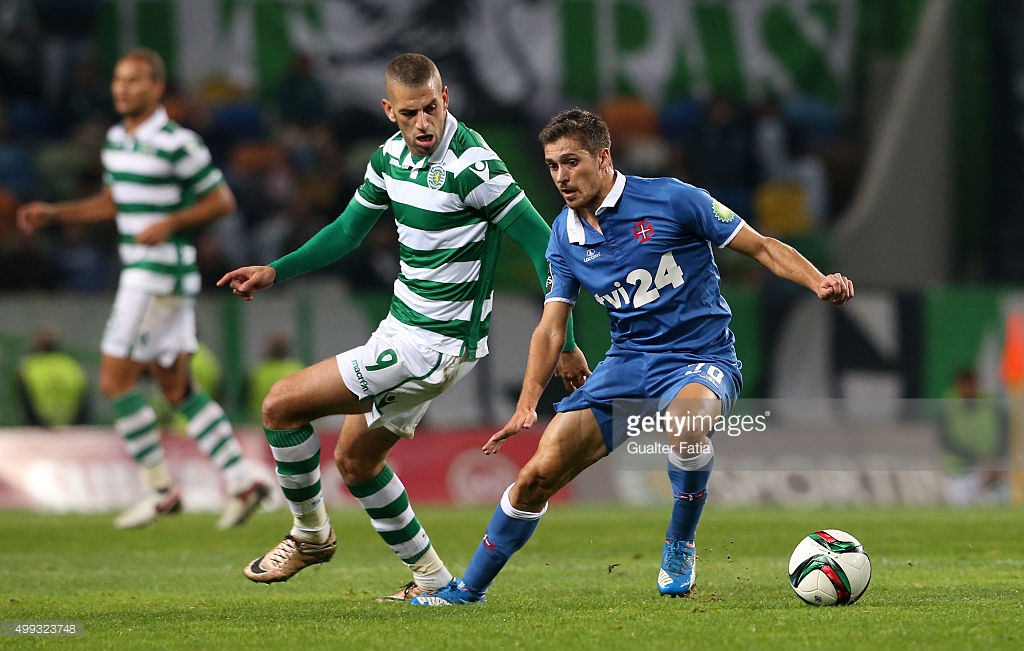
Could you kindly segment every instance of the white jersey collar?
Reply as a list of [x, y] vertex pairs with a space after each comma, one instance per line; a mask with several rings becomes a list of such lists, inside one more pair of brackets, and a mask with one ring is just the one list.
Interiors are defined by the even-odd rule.
[[458, 120], [451, 113], [446, 111], [445, 128], [440, 142], [432, 154], [421, 159], [414, 159], [407, 143], [403, 142], [405, 149], [405, 154], [402, 158], [402, 167], [408, 169], [423, 169], [435, 164], [441, 163], [450, 146], [451, 142], [458, 127]]
[[[574, 244], [583, 245], [586, 243], [585, 230], [582, 221], [573, 209], [569, 208], [566, 221], [567, 235], [569, 242]], [[607, 208], [614, 207], [618, 202], [623, 192], [626, 180], [624, 175], [616, 171], [616, 178], [611, 189], [597, 209], [596, 214], [599, 215]]]
[[158, 105], [151, 116], [139, 125], [131, 135], [135, 140], [147, 140], [151, 138], [169, 123], [169, 119], [168, 115], [163, 105]]

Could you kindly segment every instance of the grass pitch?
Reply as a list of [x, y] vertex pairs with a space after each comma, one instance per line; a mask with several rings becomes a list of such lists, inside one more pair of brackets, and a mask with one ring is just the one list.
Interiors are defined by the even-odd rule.
[[[1024, 514], [1019, 509], [954, 511], [937, 509], [729, 510], [710, 504], [698, 532], [697, 586], [690, 598], [659, 598], [655, 584], [669, 508], [552, 507], [532, 539], [499, 577], [483, 605], [437, 609], [373, 603], [372, 598], [395, 591], [408, 577], [402, 565], [371, 529], [364, 513], [348, 510], [331, 513], [341, 546], [331, 563], [307, 569], [288, 582], [268, 586], [249, 583], [240, 572], [245, 563], [269, 549], [288, 531], [287, 512], [261, 513], [240, 530], [216, 532], [214, 514], [189, 514], [163, 519], [145, 531], [115, 532], [109, 516], [0, 513], [4, 543], [0, 557], [0, 620], [77, 620], [84, 625], [81, 637], [0, 637], [0, 647], [70, 645], [77, 648], [302, 649], [528, 649], [603, 648], [609, 649], [826, 648], [1021, 648], [1024, 644]], [[821, 528], [841, 528], [860, 538], [871, 558], [874, 576], [864, 597], [853, 606], [818, 608], [801, 603], [787, 583], [786, 566], [791, 550], [804, 535]], [[491, 514], [490, 509], [420, 508], [419, 515], [440, 552], [456, 573], [463, 571]]]

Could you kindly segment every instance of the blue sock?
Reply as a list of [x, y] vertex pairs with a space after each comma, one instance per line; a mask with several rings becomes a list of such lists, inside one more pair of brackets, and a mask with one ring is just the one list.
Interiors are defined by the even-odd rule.
[[[714, 461], [713, 450], [709, 455], [701, 455], [700, 461], [705, 461], [704, 456], [710, 456], [698, 469], [685, 470], [677, 466], [671, 459], [668, 463], [668, 474], [675, 498], [671, 519], [666, 534], [666, 540], [671, 543], [678, 541], [693, 541], [707, 496], [707, 487]], [[683, 463], [691, 461], [686, 459]]]
[[488, 525], [484, 536], [468, 566], [462, 580], [467, 590], [476, 597], [483, 596], [497, 575], [514, 553], [523, 547], [532, 535], [547, 507], [539, 513], [531, 513], [518, 510], [511, 506], [508, 496], [511, 486], [505, 492]]

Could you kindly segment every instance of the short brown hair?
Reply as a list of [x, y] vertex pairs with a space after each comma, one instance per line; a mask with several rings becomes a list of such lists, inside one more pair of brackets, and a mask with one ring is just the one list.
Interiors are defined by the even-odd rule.
[[154, 50], [144, 47], [129, 48], [120, 59], [135, 59], [146, 63], [149, 67], [152, 80], [157, 83], [166, 83], [166, 66], [161, 56]]
[[559, 139], [568, 137], [577, 140], [584, 150], [596, 158], [602, 149], [610, 149], [611, 145], [610, 131], [606, 123], [599, 115], [582, 108], [575, 108], [562, 111], [553, 117], [541, 131], [538, 136], [541, 144], [545, 146]]
[[406, 53], [395, 58], [388, 66], [385, 72], [385, 79], [397, 82], [405, 86], [412, 87], [427, 85], [435, 78], [440, 82], [441, 76], [436, 64], [427, 56], [417, 53]]

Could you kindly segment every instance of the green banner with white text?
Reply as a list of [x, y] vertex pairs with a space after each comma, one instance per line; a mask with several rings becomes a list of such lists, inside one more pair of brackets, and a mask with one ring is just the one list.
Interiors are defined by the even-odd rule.
[[327, 84], [334, 107], [375, 108], [382, 93], [382, 70], [390, 59], [404, 51], [421, 51], [436, 59], [464, 115], [542, 117], [567, 101], [595, 104], [617, 94], [636, 94], [657, 105], [672, 98], [701, 96], [715, 90], [750, 99], [767, 91], [800, 94], [834, 102], [850, 97], [854, 87], [862, 27], [892, 30], [890, 22], [864, 18], [891, 13], [894, 4], [916, 9], [920, 2], [875, 3], [870, 0], [566, 0], [423, 0], [412, 3], [364, 3], [321, 0], [213, 0], [209, 2], [176, 2], [172, 0], [102, 0], [95, 27], [103, 65], [109, 68], [122, 49], [139, 43], [160, 50], [170, 64], [172, 77], [187, 90], [194, 90], [215, 77], [228, 78], [265, 100], [271, 99], [295, 52], [312, 57], [316, 75]]

